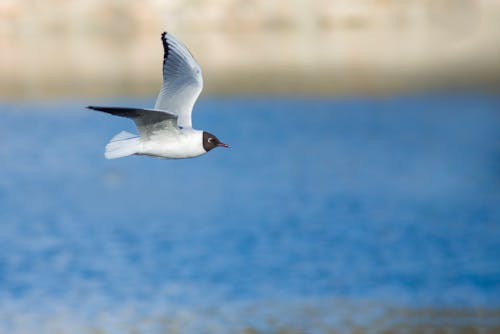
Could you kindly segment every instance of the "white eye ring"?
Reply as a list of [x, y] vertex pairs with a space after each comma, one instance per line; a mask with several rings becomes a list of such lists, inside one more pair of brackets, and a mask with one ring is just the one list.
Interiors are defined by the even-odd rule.
[[210, 137], [208, 140], [209, 143], [212, 143], [214, 140], [214, 138]]

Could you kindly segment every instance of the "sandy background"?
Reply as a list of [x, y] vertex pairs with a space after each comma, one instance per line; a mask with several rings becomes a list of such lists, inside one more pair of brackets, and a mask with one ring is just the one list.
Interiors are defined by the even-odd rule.
[[180, 0], [167, 1], [147, 0], [141, 2], [124, 0], [117, 1], [1, 0], [0, 5], [0, 98], [26, 98], [86, 96], [155, 95], [160, 84], [162, 49], [159, 37], [162, 30], [170, 31], [186, 43], [203, 67], [205, 80], [205, 94], [299, 93], [328, 95], [337, 94], [389, 94], [417, 90], [477, 89], [498, 91], [500, 80], [500, 0], [360, 0], [324, 1], [318, 0], [272, 1], [255, 0], [245, 1], [226, 0], [208, 1]]

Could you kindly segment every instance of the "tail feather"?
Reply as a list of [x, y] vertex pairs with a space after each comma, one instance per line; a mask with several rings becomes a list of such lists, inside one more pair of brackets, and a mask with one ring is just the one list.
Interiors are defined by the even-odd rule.
[[126, 131], [122, 131], [113, 137], [105, 147], [105, 157], [108, 159], [114, 159], [123, 157], [135, 154], [140, 152], [141, 144], [140, 137]]

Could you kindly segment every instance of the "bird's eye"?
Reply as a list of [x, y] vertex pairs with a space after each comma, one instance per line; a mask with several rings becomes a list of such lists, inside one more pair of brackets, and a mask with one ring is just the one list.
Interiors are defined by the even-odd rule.
[[209, 143], [213, 143], [214, 139], [215, 138], [209, 138], [208, 141]]

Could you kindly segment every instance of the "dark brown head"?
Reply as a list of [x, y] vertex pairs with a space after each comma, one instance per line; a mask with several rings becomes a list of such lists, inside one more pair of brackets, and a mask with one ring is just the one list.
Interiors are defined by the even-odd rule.
[[205, 131], [203, 133], [203, 147], [205, 150], [207, 152], [218, 146], [224, 147], [228, 148], [230, 146], [224, 143], [223, 143], [214, 135]]

